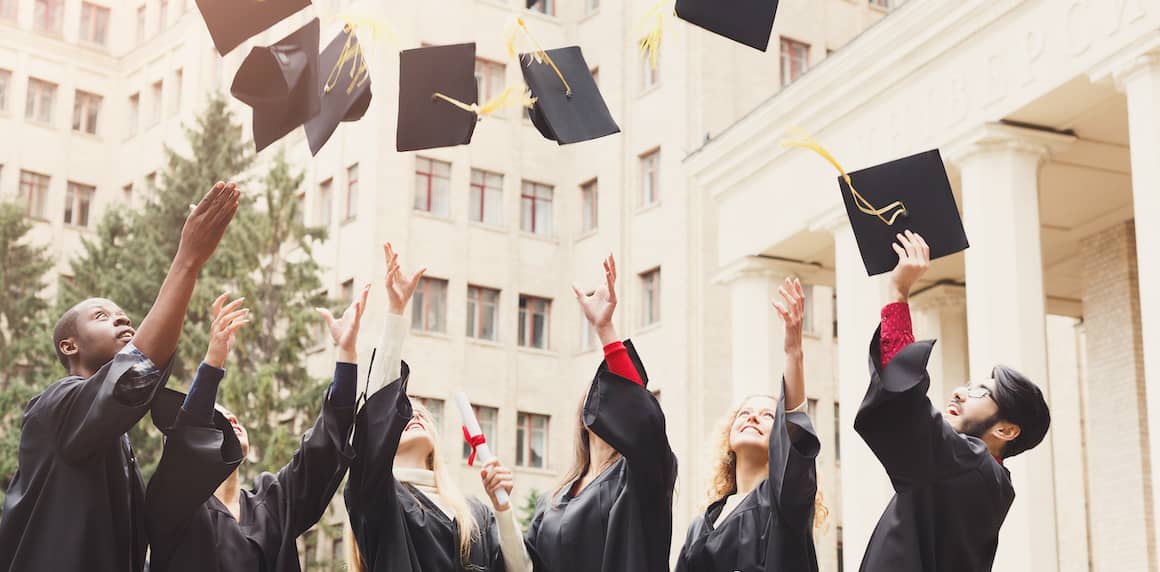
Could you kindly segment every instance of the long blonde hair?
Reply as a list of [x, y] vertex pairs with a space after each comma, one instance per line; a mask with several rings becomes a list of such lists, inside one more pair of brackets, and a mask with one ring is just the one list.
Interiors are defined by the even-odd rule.
[[[745, 402], [754, 397], [766, 397], [776, 402], [779, 398], [763, 394], [758, 394], [747, 397], [724, 418], [718, 431], [718, 440], [713, 469], [707, 494], [706, 506], [734, 494], [737, 490], [736, 479], [736, 454], [731, 448], [730, 440], [732, 425]], [[825, 524], [829, 514], [828, 508], [824, 503], [822, 488], [818, 485], [814, 501], [814, 517], [813, 527], [816, 532]]]
[[[452, 513], [458, 524], [459, 538], [459, 558], [465, 568], [470, 568], [469, 564], [472, 544], [480, 538], [479, 528], [474, 515], [466, 498], [451, 475], [447, 465], [440, 454], [438, 430], [429, 411], [421, 404], [412, 399], [412, 406], [415, 416], [419, 416], [426, 420], [425, 426], [431, 437], [433, 448], [426, 460], [427, 469], [433, 472], [435, 485], [441, 501]], [[347, 528], [348, 547], [347, 554], [348, 569], [355, 572], [366, 572], [366, 567], [363, 561], [351, 528], [348, 521]]]

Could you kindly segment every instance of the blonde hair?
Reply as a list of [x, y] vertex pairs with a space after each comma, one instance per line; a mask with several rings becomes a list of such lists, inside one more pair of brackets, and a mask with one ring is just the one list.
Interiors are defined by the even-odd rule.
[[[435, 487], [442, 502], [451, 512], [458, 523], [459, 539], [459, 558], [465, 568], [470, 568], [470, 557], [472, 544], [480, 539], [479, 527], [465, 495], [461, 491], [440, 454], [439, 445], [439, 434], [429, 411], [420, 403], [412, 401], [412, 406], [415, 416], [419, 416], [428, 421], [425, 426], [431, 437], [433, 448], [426, 460], [427, 469], [433, 471]], [[348, 545], [347, 556], [348, 569], [357, 572], [366, 572], [367, 568], [362, 558], [351, 528], [348, 521], [347, 526]]]
[[[736, 477], [736, 454], [731, 448], [730, 440], [732, 425], [745, 402], [754, 397], [766, 397], [777, 402], [778, 398], [763, 394], [756, 394], [747, 397], [724, 418], [718, 430], [718, 441], [706, 502], [706, 506], [737, 492]], [[817, 486], [814, 502], [814, 518], [813, 527], [815, 531], [821, 529], [827, 520], [829, 513], [828, 507], [824, 503], [824, 497], [821, 487]]]

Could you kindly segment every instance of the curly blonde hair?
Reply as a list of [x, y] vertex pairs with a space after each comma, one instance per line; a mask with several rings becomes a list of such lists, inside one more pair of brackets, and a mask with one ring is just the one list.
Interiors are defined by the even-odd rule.
[[[737, 492], [736, 477], [736, 453], [731, 449], [730, 440], [732, 424], [745, 402], [754, 397], [765, 397], [778, 402], [778, 397], [762, 394], [755, 394], [747, 397], [726, 416], [722, 420], [718, 429], [717, 453], [713, 462], [713, 468], [705, 505], [710, 505]], [[819, 485], [815, 493], [813, 527], [816, 533], [825, 526], [829, 513], [828, 507], [824, 503], [824, 497], [822, 489]]]

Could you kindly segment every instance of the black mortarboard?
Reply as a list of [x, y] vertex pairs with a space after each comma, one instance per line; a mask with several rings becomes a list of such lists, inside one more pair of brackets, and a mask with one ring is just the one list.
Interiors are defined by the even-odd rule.
[[527, 0], [526, 5], [527, 10], [528, 9], [532, 9], [531, 8], [542, 0]]
[[212, 39], [219, 53], [224, 56], [245, 41], [311, 4], [311, 0], [195, 0], [206, 23]]
[[399, 110], [397, 124], [397, 150], [401, 152], [466, 144], [470, 142], [479, 116], [474, 112], [464, 109], [434, 95], [439, 94], [463, 105], [472, 105], [478, 102], [477, 84], [474, 73], [476, 46], [473, 42], [453, 45], [425, 47], [400, 51]]
[[[899, 261], [892, 247], [897, 235], [907, 230], [920, 234], [930, 248], [932, 260], [967, 249], [969, 245], [940, 153], [936, 149], [850, 173], [854, 189], [861, 198], [854, 194], [843, 178], [839, 176], [839, 185], [854, 234], [868, 274], [872, 276], [891, 271]], [[893, 224], [886, 224], [894, 218]]]
[[778, 5], [778, 0], [731, 0], [724, 2], [717, 0], [676, 0], [675, 11], [678, 17], [707, 30], [762, 51], [767, 49]]
[[231, 89], [232, 96], [253, 107], [253, 133], [256, 149], [260, 151], [318, 114], [320, 107], [319, 72], [319, 20], [315, 18], [298, 30], [271, 46], [258, 46], [253, 48], [237, 71]]
[[[543, 136], [562, 145], [594, 139], [621, 132], [608, 110], [579, 46], [573, 46], [545, 51], [547, 55], [559, 69], [560, 74], [546, 61], [536, 62], [530, 54], [521, 54], [520, 59], [524, 78], [536, 100], [534, 105], [529, 111], [529, 117]], [[559, 75], [563, 75], [571, 91], [570, 95]]]
[[319, 65], [319, 81], [321, 96], [320, 112], [307, 121], [305, 125], [310, 150], [314, 156], [331, 137], [340, 122], [358, 121], [368, 109], [372, 97], [370, 76], [360, 43], [352, 27], [346, 26], [329, 44], [321, 54]]

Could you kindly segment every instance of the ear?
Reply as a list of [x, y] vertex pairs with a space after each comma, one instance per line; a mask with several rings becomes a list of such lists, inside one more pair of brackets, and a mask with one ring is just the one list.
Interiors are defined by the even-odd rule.
[[999, 421], [991, 428], [990, 433], [997, 439], [1005, 443], [1015, 440], [1021, 433], [1021, 428], [1017, 425], [1004, 421]]
[[58, 344], [58, 349], [63, 355], [71, 357], [76, 355], [79, 353], [79, 349], [74, 338], [69, 337], [61, 340]]

